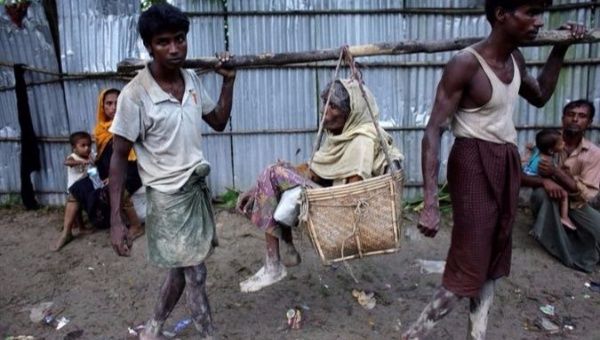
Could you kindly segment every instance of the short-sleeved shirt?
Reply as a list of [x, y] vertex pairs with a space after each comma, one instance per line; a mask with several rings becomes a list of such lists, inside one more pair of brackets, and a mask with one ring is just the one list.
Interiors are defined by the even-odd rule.
[[[85, 165], [81, 165], [71, 166], [67, 167], [67, 189], [71, 187], [78, 180], [87, 176], [87, 171], [90, 166], [89, 163]], [[87, 161], [83, 158], [74, 153], [67, 156], [77, 161]], [[90, 154], [88, 160], [92, 160], [95, 158]]]
[[147, 66], [124, 87], [119, 97], [116, 114], [109, 131], [134, 143], [140, 175], [144, 185], [165, 193], [174, 193], [184, 185], [196, 167], [203, 163], [208, 163], [203, 156], [201, 134], [202, 116], [212, 111], [215, 105], [203, 86], [198, 76], [190, 70], [181, 69], [185, 85], [185, 90], [182, 102], [161, 89]]
[[579, 191], [575, 197], [570, 197], [572, 201], [570, 206], [575, 207], [592, 200], [599, 193], [600, 179], [600, 148], [588, 140], [584, 138], [576, 149], [564, 159], [564, 166], [568, 168], [570, 173], [576, 181]]

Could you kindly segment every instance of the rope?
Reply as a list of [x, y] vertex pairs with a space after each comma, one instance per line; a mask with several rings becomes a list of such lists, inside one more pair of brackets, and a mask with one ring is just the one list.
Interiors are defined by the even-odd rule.
[[[318, 133], [316, 138], [313, 144], [313, 148], [311, 158], [308, 165], [309, 170], [307, 174], [305, 174], [305, 182], [310, 173], [310, 169], [312, 165], [314, 158], [316, 152], [318, 151], [323, 132], [323, 125], [326, 115], [327, 110], [328, 110], [332, 93], [332, 85], [329, 89], [327, 99], [323, 111], [324, 112], [320, 120], [319, 124]], [[347, 45], [340, 48], [340, 52], [336, 67], [332, 78], [331, 83], [333, 83], [337, 78], [341, 64], [344, 59], [344, 57], [347, 53], [348, 46]]]
[[348, 239], [354, 237], [357, 247], [359, 258], [363, 257], [360, 240], [356, 232], [359, 231], [359, 223], [364, 212], [364, 208], [368, 208], [368, 203], [364, 200], [358, 200], [358, 201], [354, 210], [354, 219], [353, 228], [351, 232], [347, 237], [342, 240], [341, 249], [341, 255], [342, 261], [346, 269], [356, 284], [360, 283], [354, 274], [352, 269], [348, 262], [344, 258], [344, 254], [345, 244]]
[[381, 133], [381, 130], [378, 119], [376, 119], [374, 115], [366, 94], [363, 84], [362, 76], [362, 72], [359, 70], [353, 57], [348, 50], [345, 56], [346, 62], [350, 67], [352, 73], [352, 77], [358, 82], [359, 88], [367, 106], [369, 113], [376, 128], [376, 132], [381, 146], [383, 151], [389, 168], [394, 175], [400, 170], [396, 168], [396, 164], [392, 160], [390, 155], [388, 146]]
[[[318, 129], [317, 136], [313, 144], [313, 146], [311, 158], [308, 164], [308, 168], [307, 172], [303, 174], [304, 176], [304, 181], [302, 185], [303, 189], [305, 189], [310, 175], [310, 170], [315, 154], [319, 147], [323, 132], [323, 125], [325, 117], [325, 114], [323, 114], [320, 120]], [[299, 216], [299, 220], [307, 221], [309, 208], [308, 205], [308, 198], [307, 200], [303, 194], [302, 196], [301, 203], [301, 210]], [[340, 53], [334, 73], [331, 81], [336, 81], [339, 71], [347, 46], [340, 47]], [[327, 112], [329, 105], [332, 92], [330, 87], [327, 98], [323, 112]]]

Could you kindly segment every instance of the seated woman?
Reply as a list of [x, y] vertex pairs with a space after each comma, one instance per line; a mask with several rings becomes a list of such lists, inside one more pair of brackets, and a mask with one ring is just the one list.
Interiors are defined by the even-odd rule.
[[[254, 292], [281, 280], [287, 275], [286, 268], [300, 263], [300, 256], [293, 244], [291, 228], [278, 223], [273, 216], [282, 192], [300, 185], [311, 187], [344, 184], [362, 180], [383, 174], [387, 169], [385, 155], [381, 147], [375, 127], [357, 81], [353, 79], [342, 79], [329, 84], [320, 96], [325, 104], [331, 87], [331, 96], [329, 106], [325, 114], [323, 126], [326, 131], [326, 138], [320, 149], [315, 154], [310, 169], [304, 164], [295, 168], [288, 164], [280, 162], [267, 168], [258, 178], [256, 186], [239, 197], [237, 209], [251, 219], [252, 223], [265, 232], [266, 244], [266, 259], [263, 267], [251, 277], [240, 283], [241, 292]], [[399, 162], [403, 157], [393, 145], [391, 136], [381, 129], [381, 133], [387, 144], [392, 160]], [[369, 105], [377, 120], [379, 111], [372, 93], [363, 85]], [[283, 241], [283, 259], [280, 254], [279, 240]]]
[[[120, 91], [113, 88], [102, 90], [98, 98], [97, 115], [97, 124], [94, 130], [97, 151], [96, 164], [101, 179], [105, 181], [108, 179], [110, 160], [113, 152], [112, 143], [113, 134], [108, 131], [111, 125], [116, 111], [117, 102]], [[125, 185], [126, 192], [122, 207], [130, 226], [129, 233], [132, 240], [144, 234], [144, 229], [134, 208], [130, 197], [142, 186], [141, 179], [138, 172], [135, 153], [131, 149], [128, 159], [127, 175]]]

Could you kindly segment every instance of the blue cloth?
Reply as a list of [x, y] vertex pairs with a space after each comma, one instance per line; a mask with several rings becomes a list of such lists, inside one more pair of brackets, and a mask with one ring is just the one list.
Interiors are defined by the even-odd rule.
[[541, 160], [541, 154], [538, 148], [537, 147], [533, 149], [533, 152], [527, 164], [524, 168], [524, 173], [531, 176], [537, 176], [538, 174], [538, 170], [539, 164]]

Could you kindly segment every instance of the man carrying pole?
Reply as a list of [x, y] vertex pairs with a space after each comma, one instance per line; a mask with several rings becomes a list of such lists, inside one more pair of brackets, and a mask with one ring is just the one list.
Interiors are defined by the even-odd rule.
[[[219, 132], [225, 129], [231, 112], [235, 71], [224, 69], [217, 65], [216, 72], [223, 76], [221, 94], [216, 105], [210, 99], [199, 78], [191, 71], [181, 69], [187, 54], [187, 36], [190, 21], [180, 10], [166, 3], [160, 3], [152, 6], [139, 17], [138, 29], [145, 46], [153, 59], [123, 90], [119, 99], [116, 115], [110, 130], [114, 135], [114, 152], [110, 163], [111, 241], [118, 256], [129, 256], [131, 244], [119, 210], [127, 159], [131, 147], [135, 146], [141, 178], [147, 187], [147, 211], [146, 224], [149, 258], [155, 264], [169, 269], [160, 291], [153, 317], [140, 335], [140, 339], [162, 339], [162, 326], [186, 288], [186, 300], [192, 319], [202, 338], [211, 338], [215, 332], [205, 287], [207, 271], [204, 261], [217, 243], [210, 193], [204, 180], [210, 171], [210, 166], [203, 156], [201, 138], [202, 120]], [[224, 55], [221, 61], [226, 61], [229, 55]]]
[[[433, 326], [452, 309], [462, 297], [470, 297], [469, 339], [484, 339], [487, 326], [487, 315], [493, 299], [495, 280], [508, 275], [510, 270], [512, 226], [516, 212], [521, 173], [517, 145], [517, 134], [512, 120], [513, 110], [519, 95], [535, 106], [541, 107], [549, 100], [555, 88], [568, 44], [555, 45], [536, 80], [527, 72], [524, 59], [518, 47], [524, 43], [534, 40], [543, 24], [541, 15], [545, 7], [552, 3], [547, 0], [485, 0], [485, 14], [493, 29], [487, 38], [457, 53], [447, 64], [437, 89], [435, 101], [422, 143], [422, 159], [425, 205], [419, 219], [418, 227], [425, 236], [434, 237], [441, 226], [438, 198], [438, 178], [440, 139], [448, 121], [456, 138], [448, 162], [448, 180], [453, 210], [454, 227], [441, 287], [437, 291], [418, 319], [403, 335], [403, 339], [422, 339]], [[570, 30], [574, 38], [582, 38], [586, 31], [584, 26], [568, 23], [560, 28]]]

